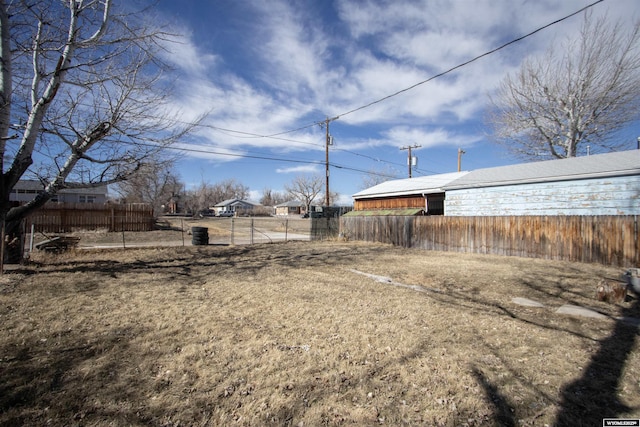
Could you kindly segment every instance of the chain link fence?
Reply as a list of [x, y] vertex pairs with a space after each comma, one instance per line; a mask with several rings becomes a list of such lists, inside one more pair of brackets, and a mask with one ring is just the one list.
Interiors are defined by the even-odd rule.
[[300, 240], [325, 240], [337, 237], [339, 230], [339, 218], [297, 218], [265, 217], [215, 218], [161, 217], [156, 223], [155, 229], [151, 231], [111, 231], [107, 229], [87, 230], [79, 229], [66, 233], [52, 233], [40, 231], [35, 227], [25, 230], [22, 245], [26, 254], [34, 250], [43, 250], [53, 252], [62, 251], [72, 247], [85, 248], [117, 248], [208, 245], [245, 245]]

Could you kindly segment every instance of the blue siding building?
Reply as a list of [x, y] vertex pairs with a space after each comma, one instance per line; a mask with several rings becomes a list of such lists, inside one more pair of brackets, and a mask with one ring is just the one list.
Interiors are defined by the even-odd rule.
[[389, 181], [362, 191], [354, 195], [356, 210], [353, 215], [358, 215], [358, 206], [373, 200], [381, 205], [388, 204], [397, 199], [399, 205], [410, 197], [423, 198], [425, 205], [433, 191], [433, 182], [439, 182], [439, 197], [444, 198], [444, 216], [483, 216], [606, 215], [640, 215], [640, 150], [626, 151], [481, 169], [455, 174], [444, 174], [401, 180]]
[[473, 171], [448, 185], [445, 189], [445, 216], [502, 216], [525, 215], [640, 215], [640, 150], [627, 151], [483, 169]]

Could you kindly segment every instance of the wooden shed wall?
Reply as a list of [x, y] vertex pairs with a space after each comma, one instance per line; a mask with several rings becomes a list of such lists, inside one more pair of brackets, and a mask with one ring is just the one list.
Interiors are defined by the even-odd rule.
[[640, 175], [632, 176], [589, 179], [582, 180], [510, 185], [483, 188], [457, 189], [447, 190], [445, 202], [445, 216], [477, 216], [547, 215], [640, 215]]
[[377, 198], [354, 200], [354, 210], [391, 209], [423, 208], [425, 208], [425, 198], [421, 196], [403, 196], [399, 197]]

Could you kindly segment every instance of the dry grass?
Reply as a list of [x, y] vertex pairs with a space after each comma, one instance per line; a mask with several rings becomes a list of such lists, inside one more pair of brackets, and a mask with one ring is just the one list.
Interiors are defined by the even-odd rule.
[[[0, 424], [5, 425], [99, 426], [116, 425], [186, 426], [327, 425], [601, 425], [602, 416], [640, 417], [640, 357], [637, 328], [614, 318], [621, 316], [640, 317], [637, 299], [613, 305], [595, 301], [594, 294], [599, 278], [619, 276], [620, 271], [600, 266], [513, 258], [405, 250], [382, 245], [330, 242], [289, 243], [246, 247], [197, 247], [74, 252], [55, 257], [42, 255], [30, 265], [0, 276]], [[611, 317], [606, 321], [555, 314], [554, 309], [566, 303], [591, 307]], [[379, 282], [350, 270], [387, 276], [414, 289]], [[513, 305], [512, 297], [527, 297], [545, 304], [544, 309]]]

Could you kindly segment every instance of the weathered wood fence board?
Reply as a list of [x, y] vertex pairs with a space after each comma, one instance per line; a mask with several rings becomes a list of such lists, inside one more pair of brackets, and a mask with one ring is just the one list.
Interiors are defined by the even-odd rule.
[[152, 206], [144, 204], [96, 204], [52, 203], [47, 205], [30, 215], [27, 221], [29, 228], [32, 223], [36, 232], [62, 233], [77, 230], [91, 230], [104, 229], [115, 232], [124, 231], [152, 231], [155, 223]]
[[434, 250], [492, 254], [597, 263], [625, 267], [640, 267], [640, 244], [638, 240], [638, 216], [510, 216], [488, 217], [402, 216], [341, 217], [340, 232], [350, 239], [388, 243], [400, 246]]

